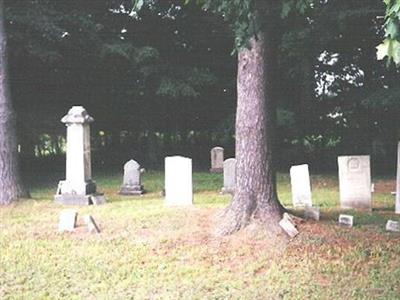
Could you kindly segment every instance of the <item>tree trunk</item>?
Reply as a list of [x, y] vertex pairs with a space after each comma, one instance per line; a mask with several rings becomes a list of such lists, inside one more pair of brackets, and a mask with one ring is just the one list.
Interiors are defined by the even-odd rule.
[[23, 189], [21, 184], [18, 166], [17, 139], [16, 134], [16, 122], [10, 98], [7, 79], [6, 40], [4, 25], [4, 13], [3, 0], [0, 0], [0, 204], [5, 205], [21, 197], [27, 196]]
[[273, 158], [275, 117], [276, 113], [273, 79], [276, 60], [276, 52], [272, 36], [272, 30], [265, 29], [258, 36], [250, 39], [250, 49], [244, 49], [239, 52], [237, 86], [238, 96], [236, 120], [236, 187], [232, 202], [223, 215], [222, 223], [218, 230], [219, 234], [230, 234], [246, 226], [253, 220], [258, 220], [271, 232], [282, 232], [278, 224], [282, 215], [283, 209], [278, 200], [276, 188], [276, 177]]

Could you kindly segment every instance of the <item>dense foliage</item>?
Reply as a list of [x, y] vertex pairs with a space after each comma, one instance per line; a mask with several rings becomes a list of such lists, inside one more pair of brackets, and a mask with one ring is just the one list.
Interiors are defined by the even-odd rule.
[[[237, 1], [137, 1], [135, 5], [142, 5], [140, 12], [136, 12], [131, 0], [69, 1], [31, 0], [23, 1], [6, 0], [6, 7], [10, 54], [10, 75], [13, 101], [17, 107], [21, 153], [26, 162], [36, 161], [38, 157], [54, 158], [62, 154], [65, 130], [59, 120], [71, 105], [82, 104], [96, 119], [93, 130], [94, 162], [120, 166], [122, 162], [132, 157], [136, 158], [146, 166], [160, 166], [164, 155], [178, 153], [192, 156], [197, 163], [208, 165], [209, 148], [218, 144], [227, 148], [227, 156], [233, 156], [236, 66], [236, 54], [231, 51], [245, 46], [247, 40], [262, 24], [251, 23], [254, 5], [258, 5], [255, 0]], [[400, 91], [396, 88], [399, 78], [399, 71], [376, 59], [376, 46], [384, 37], [383, 27], [385, 10], [384, 3], [374, 0], [347, 0], [307, 1], [283, 0], [264, 3], [276, 3], [275, 10], [282, 17], [277, 22], [281, 32], [279, 66], [276, 76], [279, 90], [278, 113], [280, 161], [284, 167], [292, 163], [311, 162], [313, 167], [334, 167], [336, 154], [371, 153], [377, 162], [391, 162], [388, 158], [395, 153], [395, 144], [399, 136]]]

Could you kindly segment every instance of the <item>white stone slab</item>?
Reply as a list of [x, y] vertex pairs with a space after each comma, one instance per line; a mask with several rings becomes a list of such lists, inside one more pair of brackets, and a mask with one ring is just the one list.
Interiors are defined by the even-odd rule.
[[400, 223], [398, 221], [388, 220], [386, 224], [386, 230], [389, 231], [396, 232], [400, 232]]
[[78, 214], [76, 210], [71, 209], [67, 209], [60, 212], [59, 219], [58, 230], [59, 232], [63, 232], [67, 231], [69, 232], [73, 232], [76, 226], [77, 216]]
[[223, 168], [223, 181], [224, 185], [222, 189], [222, 193], [234, 193], [236, 182], [236, 159], [234, 158], [229, 158], [224, 161]]
[[371, 178], [370, 163], [370, 156], [338, 156], [339, 175], [340, 197], [341, 207], [345, 209], [363, 209], [372, 210]]
[[309, 168], [307, 164], [300, 165], [292, 166], [290, 169], [291, 186], [293, 207], [299, 207], [312, 206], [311, 184], [310, 183]]
[[340, 214], [338, 219], [339, 225], [345, 226], [350, 228], [353, 227], [354, 221], [354, 217], [350, 215]]
[[397, 160], [397, 167], [396, 186], [396, 197], [395, 208], [395, 212], [396, 214], [400, 214], [400, 142], [398, 143]]
[[212, 172], [219, 173], [223, 171], [224, 153], [224, 148], [220, 147], [215, 147], [210, 150], [211, 157], [211, 166], [210, 171]]
[[193, 197], [192, 174], [192, 159], [180, 156], [165, 157], [165, 205], [172, 206], [193, 205]]
[[84, 221], [86, 225], [89, 232], [92, 233], [100, 233], [100, 230], [94, 219], [91, 215], [85, 215], [84, 217]]
[[280, 227], [290, 236], [288, 237], [294, 238], [297, 234], [298, 236], [299, 232], [293, 223], [292, 219], [285, 214], [284, 215], [280, 222], [279, 223]]

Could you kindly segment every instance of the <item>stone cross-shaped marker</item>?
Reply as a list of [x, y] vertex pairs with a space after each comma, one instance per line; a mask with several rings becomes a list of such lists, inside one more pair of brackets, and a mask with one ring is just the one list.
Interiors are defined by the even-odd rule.
[[222, 173], [223, 169], [224, 155], [224, 148], [220, 147], [215, 147], [211, 149], [211, 165], [210, 172], [215, 173]]
[[91, 178], [91, 157], [90, 134], [90, 128], [89, 124], [94, 121], [93, 119], [82, 106], [73, 106], [61, 120], [67, 127], [66, 171], [66, 180], [60, 181], [55, 198], [56, 201], [62, 204], [80, 205], [97, 204], [101, 204], [105, 202], [104, 196], [96, 193], [96, 184]]
[[143, 186], [141, 183], [141, 169], [139, 164], [134, 160], [129, 160], [124, 166], [124, 171], [123, 184], [120, 190], [120, 194], [125, 195], [142, 195], [144, 192]]

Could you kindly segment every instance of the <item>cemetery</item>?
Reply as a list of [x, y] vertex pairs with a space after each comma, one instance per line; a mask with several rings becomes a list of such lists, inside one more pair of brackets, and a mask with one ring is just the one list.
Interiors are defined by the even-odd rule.
[[[20, 2], [0, 0], [0, 183], [0, 299], [400, 299], [400, 93], [397, 84], [400, 78], [400, 44], [394, 32], [400, 33], [400, 0], [377, 3], [371, 0], [343, 2], [228, 0], [207, 1], [103, 0], [90, 4], [75, 0], [50, 2], [43, 0]], [[364, 33], [354, 33], [355, 23], [362, 25]]]

